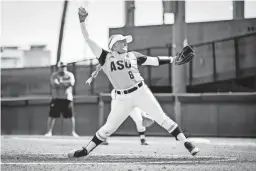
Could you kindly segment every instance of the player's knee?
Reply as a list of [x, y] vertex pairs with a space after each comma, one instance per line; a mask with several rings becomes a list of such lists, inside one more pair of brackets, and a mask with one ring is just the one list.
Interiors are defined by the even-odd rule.
[[99, 140], [104, 141], [108, 140], [107, 139], [107, 136], [104, 134], [105, 133], [100, 130], [102, 129], [98, 130], [96, 133], [96, 136]]
[[143, 118], [142, 117], [138, 117], [136, 118], [132, 118], [136, 126], [137, 127], [138, 127], [142, 126]]
[[143, 126], [139, 126], [141, 127], [137, 127], [137, 131], [140, 132], [145, 132], [146, 130], [147, 129]]
[[101, 127], [96, 133], [97, 138], [101, 140], [101, 141], [105, 141], [107, 139], [108, 135], [106, 134], [106, 130], [105, 132]]
[[98, 135], [98, 138], [102, 140], [103, 141], [107, 139], [107, 137], [108, 137], [116, 131], [117, 129], [116, 127], [110, 126], [106, 124], [103, 126], [98, 130], [96, 135]]
[[164, 128], [170, 133], [172, 133], [178, 125], [177, 124], [177, 123], [173, 121], [173, 120], [166, 116], [166, 117], [160, 125]]

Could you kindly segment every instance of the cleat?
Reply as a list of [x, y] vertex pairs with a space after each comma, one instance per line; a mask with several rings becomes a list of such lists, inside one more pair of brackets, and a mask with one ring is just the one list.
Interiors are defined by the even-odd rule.
[[81, 150], [71, 150], [68, 154], [68, 158], [76, 158], [81, 157], [89, 155], [88, 154], [87, 150], [83, 147]]
[[43, 136], [50, 137], [52, 136], [52, 132], [49, 132], [47, 133]]
[[141, 139], [141, 145], [149, 145], [146, 141], [145, 139]]
[[191, 155], [195, 156], [199, 151], [200, 150], [196, 147], [190, 142], [185, 142], [184, 145], [186, 148], [191, 154]]
[[110, 144], [106, 141], [105, 141], [100, 144], [102, 145], [108, 145]]

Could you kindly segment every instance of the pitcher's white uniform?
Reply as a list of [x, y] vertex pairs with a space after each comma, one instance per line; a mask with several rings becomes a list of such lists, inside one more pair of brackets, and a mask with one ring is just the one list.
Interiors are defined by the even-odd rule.
[[71, 151], [68, 153], [68, 157], [79, 157], [86, 156], [109, 136], [117, 130], [117, 129], [135, 108], [137, 107], [146, 112], [150, 117], [171, 134], [183, 142], [188, 151], [193, 155], [195, 155], [200, 151], [192, 143], [187, 141], [186, 137], [176, 123], [165, 114], [158, 102], [144, 82], [144, 80], [141, 76], [138, 69], [138, 65], [150, 65], [157, 66], [163, 64], [171, 64], [177, 57], [149, 57], [136, 52], [127, 52], [127, 43], [132, 42], [132, 36], [112, 35], [109, 39], [108, 46], [111, 52], [108, 52], [97, 45], [90, 37], [85, 27], [84, 22], [89, 13], [81, 6], [78, 11], [79, 18], [83, 35], [86, 42], [90, 47], [95, 56], [98, 58], [103, 70], [109, 79], [115, 90], [115, 104], [111, 110], [106, 122], [96, 133], [96, 134], [88, 144], [80, 150]]
[[[129, 116], [132, 118], [136, 125], [137, 131], [140, 132], [144, 132], [146, 131], [146, 127], [144, 126], [143, 126], [142, 122], [143, 124], [143, 120], [142, 116], [147, 117], [148, 117], [145, 112], [144, 112], [138, 108], [136, 106], [132, 111]], [[115, 90], [112, 90], [111, 93], [111, 99], [112, 97], [111, 105], [111, 109], [114, 108], [115, 104], [116, 106], [116, 97]]]
[[155, 98], [150, 90], [144, 82], [144, 80], [141, 76], [138, 69], [138, 65], [148, 64], [152, 60], [156, 57], [148, 57], [136, 52], [131, 52], [120, 54], [116, 52], [108, 52], [103, 49], [99, 58], [98, 58], [103, 70], [108, 77], [113, 86], [115, 90], [115, 107], [111, 109], [111, 111], [104, 126], [102, 126], [96, 133], [97, 137], [103, 141], [109, 136], [117, 130], [117, 129], [129, 115], [136, 106], [146, 112], [150, 117], [163, 127], [170, 133], [177, 127], [177, 124], [165, 114], [158, 102]]

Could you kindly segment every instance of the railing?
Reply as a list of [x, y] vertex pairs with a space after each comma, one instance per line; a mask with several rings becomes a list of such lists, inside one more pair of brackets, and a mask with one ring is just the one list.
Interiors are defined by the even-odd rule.
[[[210, 45], [212, 49], [212, 57], [213, 61], [212, 64], [213, 72], [212, 70], [213, 75], [213, 79], [212, 82], [216, 82], [217, 80], [217, 72], [216, 53], [216, 44], [220, 43], [221, 42], [233, 41], [234, 48], [233, 48], [235, 52], [234, 51], [235, 70], [235, 74], [236, 78], [240, 77], [239, 48], [239, 40], [246, 37], [252, 36], [256, 36], [256, 32], [248, 34], [242, 35], [241, 35], [233, 37], [222, 39], [211, 41], [195, 44], [190, 45], [195, 49], [201, 47], [201, 46]], [[144, 49], [135, 49], [135, 51], [142, 52], [147, 52], [143, 54], [150, 56], [153, 54], [151, 52], [154, 50], [163, 50], [167, 49], [168, 53], [165, 55], [171, 56], [172, 54], [172, 47], [170, 44], [165, 47], [152, 47]], [[189, 73], [188, 78], [189, 82], [188, 85], [193, 85], [194, 74], [193, 71], [193, 61], [191, 61], [188, 66]], [[147, 82], [148, 86], [152, 86], [152, 67], [150, 66], [146, 66], [147, 68], [147, 73], [148, 77], [145, 81]], [[168, 85], [172, 84], [172, 64], [168, 65]], [[111, 91], [112, 87], [113, 86], [109, 85], [109, 90], [107, 91]], [[92, 94], [95, 91], [91, 90]], [[256, 47], [256, 40], [255, 42], [255, 49]], [[93, 85], [92, 88], [93, 90]]]
[[[239, 62], [239, 50], [238, 45], [239, 39], [251, 36], [256, 36], [256, 32], [248, 34], [233, 37], [222, 39], [212, 41], [201, 43], [195, 44], [191, 46], [194, 48], [196, 48], [205, 45], [210, 45], [211, 43], [212, 49], [213, 67], [213, 82], [217, 81], [217, 77], [216, 60], [215, 48], [217, 43], [229, 41], [233, 40], [234, 42], [234, 49], [235, 53], [234, 57], [235, 63], [235, 72], [236, 78], [239, 78], [240, 69]], [[189, 85], [192, 85], [193, 75], [193, 62], [192, 60], [189, 64]], [[255, 48], [256, 46], [256, 41], [255, 43]]]
[[[112, 88], [111, 84], [107, 79], [97, 84], [100, 78], [96, 78], [96, 83], [94, 80], [90, 87], [83, 82], [88, 78], [89, 78], [94, 69], [95, 65], [92, 60], [87, 61], [88, 65], [81, 65], [78, 63], [73, 63], [69, 64], [68, 69], [69, 71], [73, 72], [77, 82], [76, 86], [74, 88], [74, 95], [94, 94], [98, 94], [100, 92], [110, 92]], [[241, 74], [240, 58], [239, 45], [240, 40], [250, 36], [256, 36], [256, 32], [252, 33], [229, 38], [201, 43], [191, 45], [195, 50], [203, 46], [208, 45], [212, 49], [206, 52], [211, 52], [212, 64], [212, 77], [211, 82], [218, 81], [217, 61], [217, 57], [216, 50], [218, 43], [224, 42], [233, 41], [232, 45], [234, 50], [235, 72], [235, 78], [240, 78]], [[39, 72], [44, 72], [43, 78], [36, 78], [42, 83], [40, 84], [45, 84], [43, 90], [39, 90], [40, 93], [34, 93], [30, 90], [22, 90], [23, 91], [29, 91], [24, 94], [29, 95], [47, 95], [51, 94], [51, 90], [49, 82], [50, 74], [56, 70], [55, 66], [51, 66], [49, 69], [45, 68], [38, 68], [37, 71], [33, 69], [32, 73], [28, 68], [23, 70], [29, 70], [23, 73], [31, 73], [30, 76], [36, 77], [36, 73], [33, 76], [33, 72]], [[164, 47], [152, 47], [144, 49], [136, 49], [135, 51], [141, 52], [149, 56], [164, 55], [172, 56], [172, 49], [171, 45], [167, 45]], [[153, 84], [157, 81], [154, 80], [156, 77], [151, 76], [157, 72], [152, 72], [153, 67], [149, 66], [144, 66], [143, 68], [145, 77], [143, 75], [148, 86], [156, 86]], [[196, 69], [193, 64], [194, 60], [188, 64], [188, 85], [193, 85], [198, 84], [194, 82], [196, 74], [192, 72]], [[171, 64], [165, 67], [167, 67], [165, 75], [160, 76], [163, 77], [167, 80], [163, 86], [170, 86], [172, 83], [172, 66]], [[16, 69], [12, 69], [10, 74], [7, 74], [3, 80], [3, 75], [5, 69], [3, 69], [2, 74], [2, 88], [7, 87], [10, 86], [10, 81], [7, 76], [13, 77], [12, 73]], [[16, 83], [12, 80], [11, 86], [16, 86], [10, 89], [13, 90], [18, 87], [17, 83], [23, 80], [16, 79]], [[256, 49], [256, 41], [253, 40], [254, 46]], [[34, 85], [25, 85], [29, 88], [31, 86], [33, 87]], [[19, 71], [16, 72], [18, 73], [16, 76], [18, 79], [19, 75]], [[99, 76], [105, 79], [103, 75]], [[158, 52], [164, 53], [159, 55]], [[29, 82], [32, 79], [28, 78]], [[49, 86], [46, 90], [46, 86]], [[7, 73], [11, 71], [6, 71]], [[2, 89], [3, 93], [4, 89]]]

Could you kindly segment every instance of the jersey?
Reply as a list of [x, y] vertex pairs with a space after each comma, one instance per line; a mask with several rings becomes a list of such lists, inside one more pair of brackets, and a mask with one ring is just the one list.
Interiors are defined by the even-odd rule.
[[[60, 72], [56, 72], [52, 74], [51, 79], [51, 81], [52, 85], [54, 85], [54, 81], [56, 78], [59, 82], [60, 81], [64, 83], [60, 83], [60, 86], [53, 86], [52, 87], [52, 97], [55, 99], [66, 99], [72, 101], [73, 101], [73, 87], [75, 83], [75, 79], [73, 73], [66, 71], [64, 75], [60, 74]], [[64, 86], [65, 83], [69, 83], [72, 85], [70, 86]]]
[[144, 55], [134, 52], [129, 52], [121, 54], [120, 54], [116, 52], [108, 52], [104, 50], [103, 51], [99, 59], [100, 63], [101, 61], [102, 69], [109, 79], [115, 90], [123, 90], [128, 89], [134, 86], [140, 82], [144, 80], [141, 75], [138, 69], [138, 65], [139, 65], [144, 61], [146, 60]]

